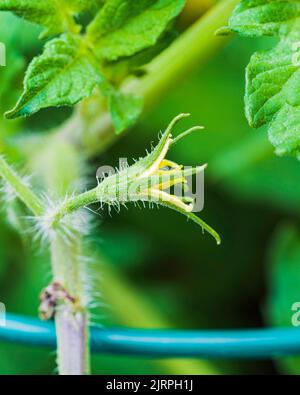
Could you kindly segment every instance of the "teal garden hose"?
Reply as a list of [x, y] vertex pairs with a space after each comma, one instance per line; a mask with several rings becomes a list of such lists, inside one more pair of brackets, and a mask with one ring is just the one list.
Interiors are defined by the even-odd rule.
[[[270, 328], [235, 330], [176, 330], [154, 329], [106, 328], [91, 327], [91, 346], [93, 352], [160, 357], [188, 357], [211, 358], [271, 358], [275, 357], [300, 354], [300, 328]], [[43, 322], [37, 319], [13, 314], [7, 314], [6, 325], [0, 328], [0, 341], [4, 341], [39, 346], [55, 347], [56, 340], [53, 322]]]

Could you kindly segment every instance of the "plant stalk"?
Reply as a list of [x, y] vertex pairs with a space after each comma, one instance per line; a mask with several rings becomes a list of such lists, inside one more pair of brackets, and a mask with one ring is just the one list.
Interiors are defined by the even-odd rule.
[[51, 256], [53, 276], [54, 281], [62, 285], [74, 299], [74, 303], [69, 303], [66, 301], [58, 305], [55, 312], [55, 319], [57, 338], [57, 362], [60, 375], [84, 375], [89, 374], [90, 370], [89, 349], [89, 316], [85, 300], [84, 279], [85, 270], [81, 265], [81, 236], [77, 235], [71, 240], [67, 241], [62, 237], [58, 235], [51, 243]]
[[38, 197], [24, 181], [7, 163], [4, 158], [0, 155], [0, 175], [15, 194], [27, 207], [36, 217], [42, 215], [44, 208], [42, 203]]
[[57, 339], [57, 352], [58, 358], [57, 362], [60, 375], [84, 375], [89, 374], [89, 363], [87, 356], [86, 348], [88, 335], [87, 330], [88, 319], [84, 313], [76, 313], [70, 312], [68, 308], [65, 306], [62, 308], [57, 309], [55, 316], [55, 320]]
[[[83, 258], [83, 247], [82, 236], [79, 231], [72, 228], [70, 223], [68, 234], [63, 233], [58, 229], [51, 238], [50, 248], [53, 282], [59, 285], [69, 297], [59, 298], [54, 315], [57, 335], [57, 359], [59, 374], [64, 375], [82, 375], [89, 374], [90, 370], [89, 329], [88, 297], [86, 290], [86, 283], [87, 273], [86, 262]], [[50, 190], [54, 201], [64, 199], [66, 195], [70, 194], [79, 189], [78, 185], [74, 185], [74, 181], [81, 179], [84, 166], [84, 159], [76, 149], [68, 142], [57, 141], [56, 136], [51, 136], [48, 140], [41, 144], [40, 148], [31, 154], [29, 165], [43, 183], [46, 190]]]

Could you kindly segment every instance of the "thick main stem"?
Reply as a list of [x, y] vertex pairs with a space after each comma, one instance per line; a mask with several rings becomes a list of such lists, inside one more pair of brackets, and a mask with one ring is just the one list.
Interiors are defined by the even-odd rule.
[[[59, 229], [51, 237], [51, 261], [53, 280], [65, 293], [65, 297], [60, 295], [55, 312], [55, 319], [57, 338], [57, 358], [59, 375], [79, 375], [90, 374], [89, 325], [88, 298], [86, 294], [86, 262], [83, 258], [82, 235], [70, 225], [64, 232]], [[68, 142], [57, 141], [55, 137], [51, 136], [30, 159], [33, 171], [43, 180], [45, 188], [51, 191], [55, 200], [64, 199], [66, 195], [74, 191], [74, 181], [81, 178], [84, 166], [83, 159], [78, 151]]]
[[71, 312], [66, 306], [61, 308], [57, 309], [55, 317], [57, 340], [58, 370], [59, 368], [60, 375], [84, 375], [89, 374], [89, 362], [87, 358], [86, 346], [87, 342], [87, 330], [88, 320], [86, 314], [79, 312], [75, 314]]
[[81, 246], [81, 242], [80, 235], [74, 235], [74, 239], [67, 241], [58, 234], [51, 244], [52, 269], [54, 281], [62, 285], [63, 287], [74, 300], [72, 303], [67, 300], [61, 302], [56, 309], [55, 314], [55, 319], [57, 338], [57, 358], [59, 373], [62, 375], [84, 375], [89, 374], [90, 370], [89, 351], [89, 334], [88, 330], [89, 318], [84, 295], [84, 291], [83, 278], [84, 274], [80, 264]]

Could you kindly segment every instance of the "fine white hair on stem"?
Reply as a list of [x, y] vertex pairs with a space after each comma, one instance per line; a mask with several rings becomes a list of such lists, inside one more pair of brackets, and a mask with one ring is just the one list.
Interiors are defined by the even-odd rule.
[[82, 274], [82, 282], [84, 290], [84, 298], [83, 302], [85, 306], [87, 306], [90, 311], [94, 310], [103, 304], [101, 292], [97, 291], [100, 287], [99, 286], [102, 282], [102, 278], [101, 273], [98, 269], [98, 265], [99, 257], [90, 252], [94, 249], [91, 241], [86, 240], [83, 246], [83, 254], [77, 257], [79, 263]]
[[7, 182], [5, 181], [0, 188], [0, 193], [2, 196], [2, 200], [4, 204], [7, 204], [11, 202], [16, 199], [17, 196], [14, 190], [11, 185]]
[[[3, 195], [2, 198], [3, 203], [5, 204], [10, 203], [16, 199], [17, 197], [17, 195], [11, 184], [6, 181], [7, 180], [2, 180], [0, 188], [0, 195]], [[21, 177], [22, 183], [28, 187], [30, 187], [30, 182], [31, 176], [26, 175]]]
[[68, 245], [77, 234], [84, 236], [90, 233], [91, 227], [91, 217], [88, 211], [83, 208], [76, 211], [65, 216], [56, 224], [54, 220], [60, 206], [64, 204], [71, 196], [66, 196], [65, 199], [57, 204], [47, 195], [45, 195], [43, 200], [46, 208], [42, 216], [28, 217], [33, 223], [31, 230], [34, 234], [34, 239], [40, 240], [44, 243], [48, 243], [54, 240], [59, 235]]

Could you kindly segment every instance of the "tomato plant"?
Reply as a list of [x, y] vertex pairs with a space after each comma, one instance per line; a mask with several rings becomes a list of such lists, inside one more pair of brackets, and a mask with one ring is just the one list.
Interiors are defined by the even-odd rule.
[[[0, 157], [1, 192], [5, 216], [1, 241], [3, 277], [8, 273], [7, 261], [29, 261], [28, 268], [19, 269], [36, 278], [24, 281], [24, 289], [34, 284], [33, 293], [25, 305], [30, 307], [40, 291], [39, 313], [42, 320], [54, 320], [57, 340], [57, 366], [60, 374], [90, 374], [90, 325], [102, 319], [102, 302], [106, 299], [122, 322], [129, 326], [167, 327], [164, 317], [170, 308], [174, 317], [178, 306], [183, 303], [181, 314], [191, 325], [225, 325], [261, 323], [256, 307], [253, 320], [238, 312], [237, 292], [241, 294], [241, 303], [260, 296], [264, 274], [258, 263], [269, 255], [270, 267], [265, 318], [273, 324], [289, 324], [297, 294], [291, 277], [296, 278], [299, 271], [297, 255], [300, 244], [296, 224], [280, 224], [291, 212], [296, 213], [299, 200], [299, 77], [298, 45], [299, 41], [298, 1], [258, 0], [189, 1], [179, 0], [62, 0], [0, 0], [0, 39], [6, 46], [6, 66], [1, 67], [0, 107], [4, 116], [1, 120]], [[210, 225], [193, 212], [196, 204], [194, 195], [186, 195], [188, 178], [204, 174], [208, 162], [208, 197], [204, 213]], [[217, 365], [178, 361], [158, 362], [157, 370], [173, 372], [219, 372]], [[162, 260], [167, 273], [175, 276], [169, 292], [161, 285], [157, 294], [150, 280], [160, 268], [158, 258]], [[149, 214], [147, 206], [175, 210], [191, 221], [182, 229], [170, 213]], [[208, 297], [215, 311], [222, 300], [237, 309], [218, 319], [209, 311]], [[108, 174], [95, 172], [104, 164], [115, 166], [116, 158], [137, 157]], [[244, 65], [252, 53], [250, 61], [246, 68], [245, 117], [241, 103]], [[134, 292], [130, 276], [137, 281], [150, 277], [145, 289]], [[297, 360], [283, 359], [279, 367], [294, 373]], [[203, 317], [192, 324], [192, 303], [199, 304]], [[255, 134], [249, 130], [246, 119], [251, 127], [267, 127], [268, 140], [263, 132]], [[148, 298], [159, 304], [166, 296], [166, 303], [156, 309], [147, 305]], [[169, 268], [165, 245], [175, 252]], [[190, 111], [198, 121], [184, 127], [187, 122]], [[275, 225], [281, 227], [273, 241], [269, 241]], [[225, 261], [219, 274], [213, 261]], [[285, 259], [290, 263], [290, 271], [280, 268]], [[209, 261], [208, 265], [193, 266], [199, 259]], [[196, 223], [205, 233], [203, 237], [190, 222]], [[20, 246], [19, 257], [12, 247], [15, 241]], [[116, 270], [106, 260], [120, 264]], [[187, 284], [178, 281], [187, 275]], [[47, 282], [43, 276], [51, 269]], [[229, 363], [224, 370], [233, 371]], [[293, 253], [287, 254], [290, 243]], [[159, 128], [164, 129], [156, 139]]]

